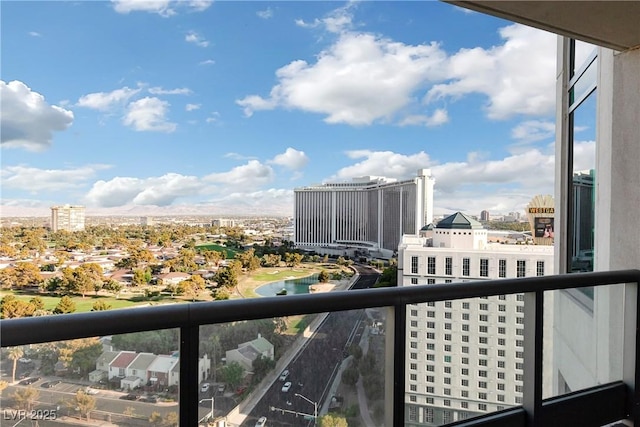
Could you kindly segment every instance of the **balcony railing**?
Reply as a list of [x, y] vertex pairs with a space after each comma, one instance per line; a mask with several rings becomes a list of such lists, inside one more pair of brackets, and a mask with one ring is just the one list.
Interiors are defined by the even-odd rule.
[[[406, 306], [410, 304], [524, 293], [524, 381], [522, 406], [451, 424], [459, 426], [600, 426], [623, 419], [629, 419], [640, 426], [640, 391], [636, 386], [639, 380], [638, 319], [640, 270], [572, 274], [542, 277], [390, 288], [369, 289], [312, 294], [174, 305], [3, 320], [0, 324], [0, 344], [4, 347], [172, 328], [180, 329], [180, 426], [194, 426], [198, 424], [198, 400], [192, 397], [199, 384], [197, 367], [198, 357], [199, 327], [203, 325], [286, 316], [390, 306], [393, 313], [393, 328], [386, 331], [387, 340], [394, 340], [394, 358], [387, 361], [387, 368], [393, 370], [393, 396], [386, 424], [404, 426], [405, 384]], [[542, 358], [543, 292], [547, 291], [613, 284], [625, 284], [624, 319], [623, 380], [549, 399], [542, 400]]]

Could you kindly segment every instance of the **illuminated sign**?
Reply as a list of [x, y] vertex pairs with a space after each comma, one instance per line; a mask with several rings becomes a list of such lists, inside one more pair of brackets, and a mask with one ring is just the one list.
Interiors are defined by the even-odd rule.
[[528, 207], [528, 212], [532, 214], [554, 214], [554, 208], [552, 207]]

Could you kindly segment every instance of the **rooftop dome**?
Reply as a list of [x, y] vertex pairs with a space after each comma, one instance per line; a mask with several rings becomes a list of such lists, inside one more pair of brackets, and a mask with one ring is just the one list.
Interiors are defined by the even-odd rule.
[[484, 229], [483, 225], [479, 222], [472, 218], [460, 212], [455, 213], [437, 223], [436, 229]]

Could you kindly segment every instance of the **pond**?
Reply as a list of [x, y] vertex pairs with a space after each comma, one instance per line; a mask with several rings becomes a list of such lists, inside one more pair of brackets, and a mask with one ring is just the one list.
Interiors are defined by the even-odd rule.
[[309, 286], [318, 283], [318, 274], [314, 274], [303, 278], [291, 279], [270, 283], [263, 285], [255, 289], [256, 293], [261, 296], [274, 296], [279, 292], [285, 289], [288, 295], [295, 294], [305, 294], [309, 293]]

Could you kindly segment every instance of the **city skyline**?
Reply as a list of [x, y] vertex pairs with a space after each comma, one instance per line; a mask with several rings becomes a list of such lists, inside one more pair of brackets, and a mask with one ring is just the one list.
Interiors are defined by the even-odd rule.
[[[138, 2], [121, 0], [109, 2], [14, 2], [2, 4], [3, 51], [2, 98], [2, 216], [45, 215], [53, 204], [84, 204], [88, 215], [239, 214], [262, 213], [292, 215], [293, 189], [325, 182], [343, 182], [365, 174], [407, 180], [419, 168], [430, 168], [435, 178], [434, 214], [442, 215], [460, 210], [478, 215], [484, 209], [496, 214], [522, 211], [534, 194], [553, 194], [555, 73], [556, 36], [437, 2], [388, 3], [384, 2], [230, 2], [186, 1]], [[594, 125], [587, 117], [578, 124], [575, 161], [587, 168], [593, 163]], [[429, 27], [415, 25], [414, 16], [429, 16]], [[579, 52], [585, 57], [590, 49], [584, 44]]]

